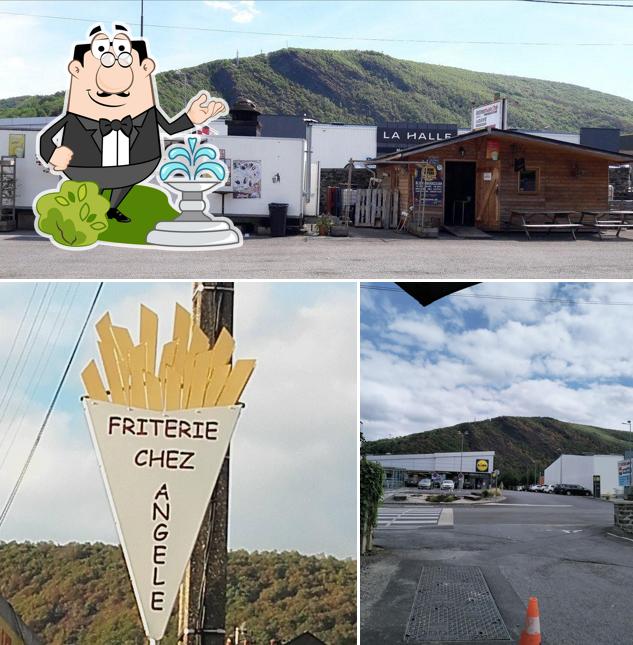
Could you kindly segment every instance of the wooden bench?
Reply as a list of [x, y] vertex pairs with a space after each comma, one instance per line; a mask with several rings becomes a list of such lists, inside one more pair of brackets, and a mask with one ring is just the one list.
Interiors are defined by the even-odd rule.
[[[523, 211], [512, 210], [510, 217], [510, 224], [515, 216], [520, 218], [520, 227], [525, 233], [528, 239], [531, 241], [530, 230], [537, 231], [535, 230], [547, 231], [548, 234], [554, 231], [569, 232], [576, 241], [576, 231], [583, 226], [579, 224], [572, 223], [570, 218], [574, 211], [547, 211], [543, 210], [533, 211]], [[541, 216], [550, 219], [550, 221], [539, 222], [535, 223], [531, 221], [537, 216]], [[558, 223], [562, 217], [565, 221]]]
[[[633, 229], [633, 221], [628, 218], [633, 218], [633, 212], [629, 211], [583, 211], [582, 216], [586, 215], [594, 217], [594, 222], [588, 225], [597, 232], [601, 240], [605, 238], [607, 231], [615, 232], [615, 237], [619, 237], [622, 230], [629, 230]], [[604, 219], [602, 218], [620, 216], [620, 219]]]

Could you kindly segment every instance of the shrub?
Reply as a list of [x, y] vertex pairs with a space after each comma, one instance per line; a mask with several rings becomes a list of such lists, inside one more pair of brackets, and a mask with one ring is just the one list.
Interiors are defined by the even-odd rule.
[[456, 497], [456, 496], [449, 494], [438, 494], [431, 497], [427, 497], [427, 500], [430, 500], [440, 502], [451, 502], [455, 501]]
[[99, 194], [99, 186], [93, 182], [83, 182], [65, 181], [59, 187], [59, 191], [52, 191], [41, 196], [36, 203], [37, 221], [37, 228], [46, 235], [62, 246], [79, 247], [86, 247], [95, 244], [100, 233], [108, 229], [108, 222], [106, 214], [110, 206], [109, 201]]
[[360, 515], [361, 537], [361, 551], [365, 552], [365, 545], [368, 544], [370, 549], [372, 531], [377, 523], [378, 508], [383, 495], [383, 483], [384, 473], [382, 465], [369, 461], [362, 457], [360, 467]]

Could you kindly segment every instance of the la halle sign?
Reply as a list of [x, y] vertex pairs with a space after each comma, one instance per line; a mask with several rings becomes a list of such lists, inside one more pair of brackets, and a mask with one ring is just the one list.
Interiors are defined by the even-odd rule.
[[409, 125], [395, 124], [393, 125], [385, 125], [377, 127], [377, 147], [379, 153], [393, 151], [416, 145], [441, 141], [457, 136], [458, 130], [456, 125], [436, 124], [421, 124]]

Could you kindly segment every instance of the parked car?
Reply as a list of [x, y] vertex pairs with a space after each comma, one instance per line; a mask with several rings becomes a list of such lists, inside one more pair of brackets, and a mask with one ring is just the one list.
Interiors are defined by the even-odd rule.
[[590, 496], [592, 495], [592, 492], [582, 486], [575, 484], [558, 484], [554, 486], [554, 493], [559, 494], [571, 495]]
[[424, 489], [428, 490], [431, 489], [431, 480], [427, 478], [420, 479], [417, 485], [419, 489]]
[[539, 486], [541, 485], [537, 484], [532, 484], [528, 486], [528, 491], [533, 492], [538, 492]]
[[463, 489], [466, 490], [473, 490], [474, 488], [473, 482], [465, 481], [463, 485]]
[[517, 485], [516, 490], [517, 491], [525, 491], [526, 489], [527, 488], [523, 485]]
[[455, 486], [453, 481], [448, 479], [443, 481], [442, 480], [441, 487], [440, 485], [441, 490], [454, 490]]
[[415, 487], [418, 485], [418, 481], [417, 480], [412, 478], [409, 478], [404, 481], [405, 487]]
[[542, 492], [547, 493], [551, 493], [550, 494], [554, 492], [554, 485], [550, 484], [545, 484], [547, 485], [543, 485], [541, 493]]

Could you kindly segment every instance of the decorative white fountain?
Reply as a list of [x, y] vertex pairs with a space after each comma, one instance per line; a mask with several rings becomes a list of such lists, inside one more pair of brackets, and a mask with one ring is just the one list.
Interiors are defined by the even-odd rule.
[[214, 216], [208, 211], [209, 207], [203, 193], [210, 193], [225, 184], [228, 175], [226, 166], [218, 158], [218, 152], [215, 147], [207, 144], [201, 146], [199, 136], [187, 135], [187, 147], [176, 145], [170, 147], [167, 152], [168, 161], [161, 163], [158, 175], [161, 183], [173, 191], [182, 194], [177, 206], [180, 214], [175, 220], [157, 223], [155, 229], [148, 234], [147, 242], [156, 245], [181, 248], [220, 247], [224, 248], [240, 246], [243, 242], [241, 233], [228, 218]]

